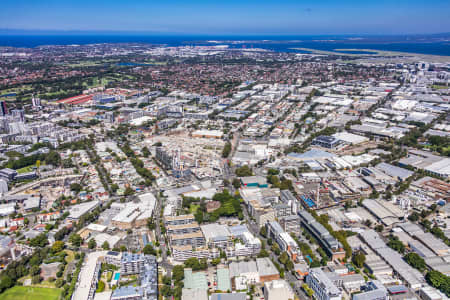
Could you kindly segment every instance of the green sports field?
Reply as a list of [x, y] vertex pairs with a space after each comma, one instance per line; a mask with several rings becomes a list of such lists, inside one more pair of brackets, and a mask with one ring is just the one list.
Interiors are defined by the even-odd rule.
[[60, 299], [61, 289], [44, 288], [24, 286], [15, 286], [0, 294], [0, 300], [56, 300]]

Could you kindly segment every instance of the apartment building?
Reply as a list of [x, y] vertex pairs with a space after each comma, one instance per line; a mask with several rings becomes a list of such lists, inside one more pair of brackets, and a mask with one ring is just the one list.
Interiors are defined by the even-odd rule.
[[342, 300], [342, 291], [334, 284], [330, 278], [328, 278], [321, 268], [312, 268], [306, 278], [306, 282], [310, 288], [314, 291], [314, 295], [317, 300]]

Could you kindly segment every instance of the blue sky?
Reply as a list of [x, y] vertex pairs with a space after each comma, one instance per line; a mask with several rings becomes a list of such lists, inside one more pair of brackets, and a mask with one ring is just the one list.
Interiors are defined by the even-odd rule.
[[222, 1], [216, 0], [186, 0], [182, 1], [168, 0], [164, 1], [142, 0], [1, 0], [0, 13], [0, 29], [47, 30], [116, 31], [140, 31], [160, 33], [211, 34], [287, 34], [291, 35], [312, 34], [397, 34], [450, 32], [450, 0], [312, 0], [258, 0], [241, 1], [229, 0]]

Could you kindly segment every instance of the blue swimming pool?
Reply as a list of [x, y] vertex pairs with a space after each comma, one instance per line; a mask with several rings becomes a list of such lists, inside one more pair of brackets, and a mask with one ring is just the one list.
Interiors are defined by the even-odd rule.
[[119, 280], [120, 278], [120, 273], [115, 273], [114, 278], [114, 280]]

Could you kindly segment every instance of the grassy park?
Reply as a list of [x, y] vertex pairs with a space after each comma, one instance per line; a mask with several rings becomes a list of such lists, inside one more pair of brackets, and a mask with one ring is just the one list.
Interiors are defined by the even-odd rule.
[[190, 207], [190, 213], [195, 214], [200, 207], [200, 205], [196, 204], [191, 204]]
[[34, 287], [22, 286], [15, 286], [0, 294], [0, 300], [56, 300], [60, 299], [61, 289], [49, 288]]

